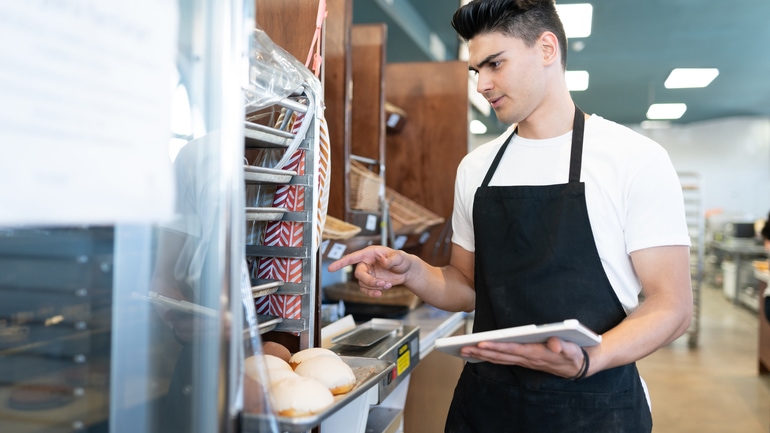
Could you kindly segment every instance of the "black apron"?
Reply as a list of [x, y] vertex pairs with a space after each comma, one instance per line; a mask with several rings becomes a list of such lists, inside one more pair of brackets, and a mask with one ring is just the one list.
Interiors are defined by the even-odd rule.
[[[475, 277], [476, 305], [473, 331], [478, 332], [530, 324], [542, 324], [575, 318], [601, 335], [621, 322], [627, 316], [603, 269], [592, 233], [585, 200], [585, 186], [580, 180], [583, 141], [584, 113], [576, 106], [572, 138], [569, 183], [543, 186], [487, 186], [516, 130], [501, 147], [476, 194], [473, 212], [475, 235]], [[536, 432], [642, 433], [651, 431], [652, 421], [642, 384], [635, 364], [612, 368], [576, 382], [547, 373], [521, 367], [482, 363], [466, 363], [456, 388], [444, 431], [453, 433]]]

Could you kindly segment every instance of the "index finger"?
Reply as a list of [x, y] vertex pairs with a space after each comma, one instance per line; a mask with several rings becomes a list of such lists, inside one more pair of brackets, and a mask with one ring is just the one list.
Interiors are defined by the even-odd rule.
[[364, 261], [366, 255], [362, 249], [344, 256], [341, 258], [331, 263], [328, 267], [329, 272], [335, 272], [341, 269], [346, 266], [356, 264]]

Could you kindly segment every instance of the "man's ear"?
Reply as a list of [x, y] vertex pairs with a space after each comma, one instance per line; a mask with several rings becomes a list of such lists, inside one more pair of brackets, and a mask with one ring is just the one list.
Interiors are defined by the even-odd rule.
[[539, 46], [541, 47], [543, 59], [543, 64], [547, 66], [555, 62], [560, 61], [559, 47], [558, 40], [555, 34], [551, 32], [544, 32], [538, 41]]

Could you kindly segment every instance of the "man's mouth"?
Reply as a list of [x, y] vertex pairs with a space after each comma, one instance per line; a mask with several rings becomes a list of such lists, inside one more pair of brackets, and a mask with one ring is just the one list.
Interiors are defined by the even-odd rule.
[[495, 98], [489, 98], [488, 101], [493, 109], [498, 107], [501, 104], [503, 97], [497, 97]]

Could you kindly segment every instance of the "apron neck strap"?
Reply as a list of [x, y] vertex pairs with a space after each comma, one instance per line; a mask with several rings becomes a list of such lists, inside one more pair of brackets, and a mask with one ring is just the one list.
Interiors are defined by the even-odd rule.
[[580, 108], [575, 104], [575, 115], [573, 125], [571, 148], [571, 154], [569, 178], [569, 182], [579, 182], [582, 164], [582, 158], [583, 140], [585, 119], [584, 114]]
[[487, 187], [501, 159], [508, 145], [518, 130], [518, 125], [514, 130], [508, 137], [499, 150], [486, 174], [486, 175], [481, 185], [483, 187]]

